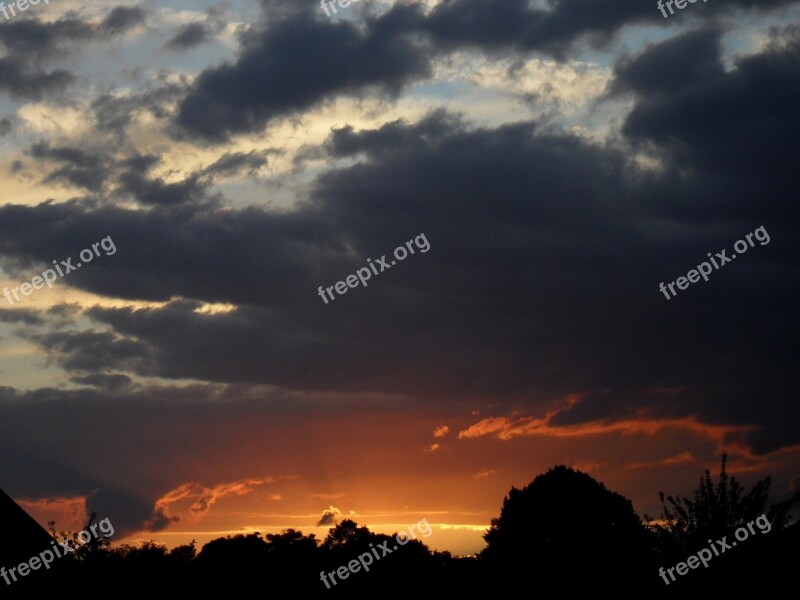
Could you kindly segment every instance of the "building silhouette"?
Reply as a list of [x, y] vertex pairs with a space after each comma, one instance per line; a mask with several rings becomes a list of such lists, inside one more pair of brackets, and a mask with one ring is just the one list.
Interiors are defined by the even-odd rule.
[[[0, 529], [3, 533], [4, 543], [0, 545], [0, 566], [8, 568], [15, 567], [21, 563], [30, 560], [30, 558], [51, 547], [52, 537], [21, 507], [0, 488]], [[0, 585], [5, 586], [1, 579]]]

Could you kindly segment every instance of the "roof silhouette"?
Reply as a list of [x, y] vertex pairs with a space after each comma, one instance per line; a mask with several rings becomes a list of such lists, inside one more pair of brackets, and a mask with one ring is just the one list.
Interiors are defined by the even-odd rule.
[[53, 539], [29, 514], [0, 488], [0, 529], [3, 533], [5, 541], [0, 547], [0, 566], [10, 567], [18, 565], [50, 547], [50, 543]]

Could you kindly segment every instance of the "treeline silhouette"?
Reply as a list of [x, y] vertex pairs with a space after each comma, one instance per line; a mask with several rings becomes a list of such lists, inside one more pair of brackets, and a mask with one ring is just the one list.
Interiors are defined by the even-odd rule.
[[[162, 591], [186, 593], [282, 593], [360, 597], [395, 591], [408, 595], [497, 593], [523, 588], [533, 593], [559, 591], [593, 592], [608, 591], [622, 598], [651, 594], [660, 597], [682, 596], [691, 591], [739, 593], [751, 587], [767, 597], [795, 587], [800, 528], [788, 512], [799, 496], [768, 506], [771, 478], [758, 481], [749, 492], [727, 473], [725, 455], [716, 485], [707, 470], [692, 498], [660, 495], [663, 511], [658, 519], [638, 517], [630, 500], [610, 490], [587, 474], [561, 465], [551, 469], [521, 489], [512, 488], [485, 536], [486, 548], [476, 557], [458, 557], [431, 550], [419, 540], [412, 540], [364, 569], [329, 587], [321, 580], [320, 572], [330, 573], [388, 541], [390, 547], [395, 546], [395, 537], [373, 532], [349, 519], [339, 522], [322, 541], [291, 528], [279, 534], [232, 535], [210, 541], [198, 551], [194, 542], [171, 549], [151, 541], [140, 546], [111, 547], [106, 540], [95, 540], [59, 562], [51, 571], [33, 573], [10, 587], [0, 583], [9, 597], [26, 597], [36, 587], [50, 591], [91, 589], [111, 595], [116, 590], [150, 594]], [[709, 562], [666, 584], [659, 574], [659, 568], [673, 567], [723, 535], [732, 541], [735, 529], [765, 514], [772, 525], [768, 534], [759, 531]]]

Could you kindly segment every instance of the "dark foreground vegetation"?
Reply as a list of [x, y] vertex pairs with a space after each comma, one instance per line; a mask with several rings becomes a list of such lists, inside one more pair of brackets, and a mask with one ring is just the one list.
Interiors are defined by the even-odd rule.
[[[412, 540], [371, 565], [369, 572], [356, 572], [329, 588], [320, 579], [320, 571], [331, 572], [387, 541], [394, 547], [395, 537], [371, 532], [350, 520], [341, 521], [322, 541], [292, 529], [279, 534], [236, 535], [213, 540], [198, 550], [193, 543], [169, 550], [156, 543], [111, 548], [102, 538], [84, 546], [72, 557], [60, 559], [50, 571], [38, 571], [9, 586], [0, 579], [0, 587], [6, 598], [26, 598], [39, 588], [49, 592], [159, 595], [164, 592], [191, 594], [290, 593], [317, 596], [365, 597], [385, 593], [406, 595], [504, 593], [519, 589], [532, 593], [612, 591], [616, 597], [681, 597], [698, 592], [720, 594], [753, 590], [766, 597], [781, 595], [795, 586], [800, 546], [800, 524], [793, 523], [789, 511], [797, 497], [768, 506], [770, 478], [760, 481], [748, 492], [726, 473], [725, 457], [717, 483], [707, 471], [692, 499], [661, 495], [663, 512], [658, 519], [639, 519], [628, 499], [609, 490], [587, 474], [562, 466], [553, 468], [522, 489], [512, 488], [484, 537], [488, 545], [478, 557], [455, 557], [446, 552], [431, 551], [420, 540]], [[732, 542], [735, 530], [763, 515], [770, 521], [769, 532], [759, 531], [733, 547], [666, 585], [658, 569], [673, 567], [724, 536]]]

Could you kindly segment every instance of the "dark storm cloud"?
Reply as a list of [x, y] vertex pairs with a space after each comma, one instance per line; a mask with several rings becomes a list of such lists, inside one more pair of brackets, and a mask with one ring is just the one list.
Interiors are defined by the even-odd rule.
[[429, 33], [437, 43], [452, 48], [471, 46], [489, 50], [508, 49], [545, 52], [562, 59], [568, 49], [583, 38], [595, 43], [606, 42], [624, 26], [633, 24], [670, 25], [685, 17], [715, 19], [728, 12], [740, 8], [765, 10], [790, 4], [797, 0], [734, 0], [712, 6], [704, 6], [700, 3], [665, 20], [654, 2], [643, 2], [639, 0], [617, 0], [613, 2], [596, 2], [592, 0], [551, 0], [546, 8], [536, 8], [526, 0], [443, 0], [428, 15], [419, 17], [416, 27]]
[[0, 21], [0, 43], [15, 55], [16, 59], [24, 59], [31, 55], [38, 57], [52, 57], [64, 52], [77, 50], [80, 43], [105, 39], [114, 29], [117, 34], [125, 31], [144, 21], [144, 12], [138, 8], [114, 7], [101, 23], [97, 24], [74, 16], [68, 16], [52, 21], [47, 21], [35, 18]]
[[66, 51], [76, 43], [90, 39], [93, 31], [90, 25], [78, 19], [69, 18], [49, 23], [42, 23], [34, 19], [18, 19], [0, 25], [0, 44], [9, 54], [0, 60], [0, 92], [4, 92], [16, 99], [40, 100], [45, 97], [63, 92], [75, 80], [75, 76], [67, 70], [61, 69], [47, 70], [43, 63]]
[[115, 134], [117, 138], [122, 140], [126, 139], [126, 130], [133, 123], [135, 118], [146, 112], [151, 114], [155, 119], [162, 119], [167, 117], [169, 112], [165, 107], [179, 98], [185, 93], [185, 86], [177, 83], [166, 83], [162, 81], [151, 87], [146, 86], [142, 89], [138, 89], [129, 95], [119, 96], [108, 94], [101, 95], [94, 100], [91, 107], [95, 117], [95, 125], [98, 130]]
[[[691, 33], [654, 47], [635, 59], [618, 67], [618, 84], [611, 89], [631, 91], [637, 98], [637, 103], [625, 122], [623, 130], [627, 137], [637, 142], [654, 143], [682, 168], [700, 168], [717, 176], [727, 186], [743, 186], [752, 199], [752, 214], [758, 214], [756, 204], [786, 201], [786, 210], [792, 211], [790, 198], [796, 196], [796, 166], [800, 160], [797, 141], [800, 131], [796, 108], [800, 103], [800, 35], [790, 29], [787, 36], [776, 39], [763, 53], [737, 58], [733, 71], [725, 72], [720, 58], [718, 33], [713, 31]], [[668, 63], [687, 65], [684, 75], [674, 76], [675, 68], [665, 67]], [[661, 84], [656, 81], [655, 74], [664, 72], [669, 83]], [[742, 206], [729, 205], [726, 211], [740, 215]]]
[[76, 78], [68, 71], [59, 69], [49, 72], [40, 71], [28, 65], [24, 62], [13, 58], [5, 57], [0, 60], [0, 92], [8, 93], [12, 98], [38, 100], [49, 95], [65, 90]]
[[49, 333], [33, 337], [37, 342], [50, 351], [58, 354], [60, 364], [68, 370], [85, 371], [97, 371], [114, 366], [118, 369], [147, 370], [137, 365], [148, 352], [146, 345], [122, 337], [110, 332], [104, 332], [83, 331], [81, 332], [65, 332]]
[[8, 117], [3, 117], [0, 121], [0, 138], [10, 133], [15, 128], [17, 119], [12, 116]]
[[298, 113], [340, 95], [355, 96], [369, 91], [386, 95], [396, 95], [410, 82], [430, 75], [430, 61], [424, 46], [397, 32], [378, 27], [366, 31], [349, 22], [323, 23], [308, 10], [289, 15], [261, 30], [251, 31], [242, 37], [243, 51], [235, 63], [209, 69], [201, 73], [188, 95], [179, 106], [176, 124], [188, 135], [210, 141], [224, 141], [231, 134], [261, 130], [271, 119]]
[[185, 24], [180, 27], [169, 41], [165, 44], [165, 48], [169, 50], [178, 51], [187, 50], [208, 42], [214, 39], [214, 36], [224, 30], [226, 23], [230, 18], [225, 15], [226, 9], [221, 6], [212, 6], [206, 12], [206, 17], [205, 21]]
[[[0, 251], [31, 267], [59, 256], [73, 256], [88, 245], [108, 235], [112, 237], [119, 251], [112, 256], [96, 258], [90, 267], [69, 274], [69, 284], [112, 296], [166, 300], [176, 295], [212, 301], [261, 304], [284, 303], [293, 300], [297, 288], [322, 267], [314, 265], [319, 259], [344, 269], [348, 267], [347, 249], [334, 233], [328, 233], [312, 213], [280, 215], [253, 208], [236, 211], [214, 208], [184, 208], [135, 211], [108, 206], [89, 211], [77, 201], [59, 204], [46, 203], [35, 207], [8, 205], [0, 208], [0, 229], [10, 232], [16, 228], [26, 229], [33, 237], [0, 237]], [[50, 233], [45, 239], [42, 228], [48, 229]]]
[[454, 49], [468, 46], [491, 50], [535, 50], [561, 57], [570, 46], [583, 36], [592, 36], [597, 40], [606, 40], [622, 26], [649, 18], [655, 20], [655, 4], [633, 0], [624, 0], [611, 3], [601, 3], [585, 0], [566, 0], [550, 2], [547, 10], [535, 8], [526, 0], [445, 0], [419, 21], [418, 27], [429, 34], [440, 45]]
[[108, 34], [118, 34], [123, 33], [140, 24], [144, 23], [146, 19], [146, 12], [139, 7], [131, 7], [119, 6], [112, 9], [100, 25], [100, 30]]
[[94, 374], [83, 376], [76, 376], [71, 378], [71, 381], [83, 385], [95, 387], [99, 389], [113, 393], [122, 391], [127, 389], [131, 386], [133, 382], [131, 378], [122, 374], [112, 374], [92, 373]]
[[672, 89], [678, 90], [690, 85], [724, 76], [724, 68], [720, 59], [722, 30], [710, 29], [693, 31], [674, 37], [663, 43], [649, 46], [645, 52], [635, 57], [627, 57], [618, 61], [615, 66], [610, 95], [633, 91], [641, 96], [667, 92]]
[[4, 92], [16, 99], [40, 100], [64, 92], [76, 79], [72, 73], [64, 69], [48, 70], [44, 63], [60, 59], [75, 52], [87, 43], [105, 41], [109, 36], [119, 34], [144, 21], [144, 13], [140, 8], [114, 7], [100, 24], [96, 24], [70, 15], [48, 23], [37, 16], [33, 18], [19, 18], [10, 20], [0, 19], [0, 44], [9, 54], [0, 60], [0, 92]]
[[406, 152], [414, 145], [424, 148], [426, 140], [444, 136], [464, 122], [459, 117], [448, 113], [444, 110], [437, 110], [424, 118], [418, 123], [411, 126], [401, 119], [384, 125], [378, 129], [357, 132], [350, 126], [334, 130], [326, 146], [327, 150], [331, 156], [339, 158], [364, 152], [374, 156], [381, 156], [395, 148]]
[[168, 183], [159, 178], [148, 177], [135, 170], [130, 170], [121, 174], [119, 178], [120, 184], [119, 192], [133, 196], [141, 203], [147, 205], [175, 205], [190, 202], [201, 202], [205, 197], [205, 188], [198, 175], [192, 174], [182, 181], [173, 183]]
[[203, 174], [218, 176], [232, 176], [241, 173], [246, 173], [253, 176], [259, 169], [267, 164], [268, 160], [264, 154], [253, 151], [248, 153], [238, 152], [225, 154], [212, 164], [203, 170]]
[[79, 315], [81, 311], [80, 305], [76, 304], [54, 304], [45, 311], [47, 318], [47, 323], [50, 329], [58, 329], [74, 323], [74, 321]]
[[0, 22], [0, 44], [13, 54], [16, 60], [26, 60], [33, 56], [40, 59], [46, 57], [51, 58], [70, 49], [75, 49], [77, 43], [91, 40], [95, 33], [95, 27], [90, 23], [75, 17], [66, 17], [55, 21], [46, 22], [35, 19], [18, 19], [4, 22]]
[[199, 45], [211, 40], [213, 36], [213, 32], [209, 26], [203, 23], [191, 23], [181, 27], [178, 31], [167, 43], [165, 47], [171, 50], [185, 50]]
[[93, 190], [101, 189], [109, 175], [109, 165], [106, 155], [101, 153], [88, 151], [81, 148], [67, 147], [54, 147], [45, 142], [40, 142], [33, 145], [29, 151], [31, 157], [38, 160], [47, 159], [56, 162], [62, 163], [62, 166], [50, 172], [45, 178], [45, 182], [63, 181], [75, 186]]
[[247, 170], [251, 172], [266, 163], [266, 158], [257, 152], [226, 154], [213, 164], [199, 171], [190, 173], [181, 181], [167, 182], [162, 178], [150, 175], [150, 171], [161, 162], [161, 156], [132, 154], [128, 156], [116, 157], [104, 149], [92, 150], [67, 146], [53, 146], [45, 141], [32, 145], [27, 154], [39, 161], [38, 168], [42, 169], [42, 160], [60, 164], [44, 177], [43, 181], [48, 183], [60, 181], [92, 192], [112, 194], [127, 201], [134, 200], [144, 206], [174, 206], [187, 203], [203, 203], [212, 201], [207, 192], [215, 177], [235, 174]]
[[0, 322], [11, 323], [22, 323], [28, 325], [41, 325], [45, 322], [38, 312], [30, 309], [5, 309], [0, 311]]

